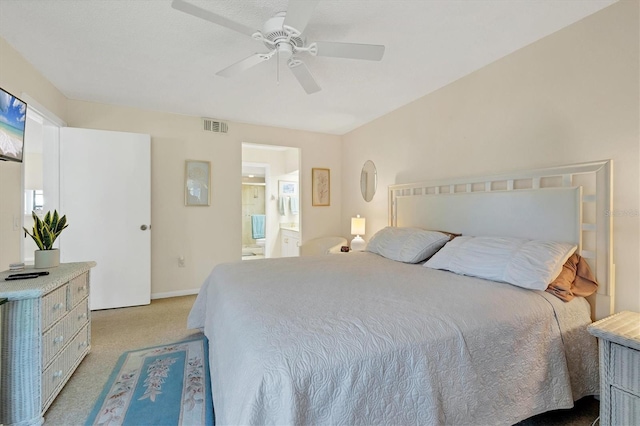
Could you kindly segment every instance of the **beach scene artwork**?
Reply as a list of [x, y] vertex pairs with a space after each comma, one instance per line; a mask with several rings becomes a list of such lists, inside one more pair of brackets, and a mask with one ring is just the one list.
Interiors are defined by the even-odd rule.
[[24, 102], [1, 89], [0, 88], [0, 157], [12, 159], [21, 160], [22, 156], [27, 106]]

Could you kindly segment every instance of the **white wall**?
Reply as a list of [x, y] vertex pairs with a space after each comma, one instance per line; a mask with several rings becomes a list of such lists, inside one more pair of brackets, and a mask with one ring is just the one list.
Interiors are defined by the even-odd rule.
[[[311, 168], [316, 167], [329, 167], [332, 171], [332, 201], [341, 199], [341, 137], [331, 135], [229, 122], [229, 134], [223, 135], [203, 131], [200, 118], [85, 102], [69, 100], [67, 121], [69, 126], [151, 134], [152, 215], [152, 294], [173, 294], [198, 288], [214, 266], [219, 263], [239, 260], [241, 256], [241, 184], [242, 142], [297, 147], [301, 149], [300, 184], [302, 188], [310, 187]], [[212, 199], [210, 207], [185, 207], [183, 189], [184, 163], [186, 159], [206, 160], [212, 162]], [[339, 200], [329, 207], [311, 207], [311, 191], [303, 191], [301, 201], [302, 216], [301, 223], [305, 240], [325, 235], [335, 235], [340, 229], [341, 213]], [[178, 268], [178, 256], [184, 256], [186, 267]]]
[[[621, 1], [589, 17], [356, 130], [343, 137], [343, 235], [349, 233], [347, 218], [358, 213], [367, 218], [367, 238], [387, 224], [387, 187], [391, 184], [460, 176], [484, 175], [515, 170], [569, 164], [610, 158], [614, 160], [614, 209], [623, 215], [614, 218], [614, 259], [617, 275], [616, 309], [640, 311], [639, 228], [640, 193], [639, 66], [639, 13], [637, 1]], [[359, 181], [362, 164], [370, 158], [378, 169], [378, 191], [371, 203], [364, 202], [359, 194]]]
[[[25, 92], [38, 100], [40, 104], [59, 117], [64, 120], [66, 116], [66, 98], [52, 85], [35, 70], [29, 63], [0, 37], [0, 86], [14, 95], [20, 97]], [[23, 233], [21, 227], [15, 226], [16, 220], [19, 225], [22, 218], [22, 195], [23, 163], [7, 162], [0, 162], [0, 270], [8, 269], [10, 263], [21, 260], [20, 243]], [[25, 137], [30, 138], [29, 130], [27, 126]]]
[[[241, 245], [240, 190], [241, 142], [294, 146], [302, 149], [300, 188], [309, 189], [312, 167], [331, 168], [331, 207], [311, 207], [310, 191], [303, 191], [301, 202], [304, 239], [349, 233], [349, 218], [359, 213], [367, 218], [367, 238], [387, 224], [387, 185], [394, 183], [467, 175], [475, 175], [611, 158], [615, 160], [615, 210], [625, 213], [614, 220], [614, 258], [617, 265], [617, 308], [640, 311], [639, 218], [632, 213], [640, 208], [639, 89], [638, 1], [622, 1], [342, 137], [230, 122], [230, 133], [224, 136], [201, 132], [199, 118], [68, 100], [2, 39], [0, 39], [0, 86], [19, 96], [24, 91], [71, 126], [145, 133], [152, 135], [152, 293], [166, 293], [197, 288], [214, 264], [239, 258]], [[14, 163], [0, 163], [0, 269], [20, 258], [20, 229], [13, 229], [13, 217], [21, 214], [21, 165]], [[187, 208], [183, 204], [184, 159], [209, 159], [213, 165], [211, 208]], [[378, 166], [379, 190], [371, 203], [363, 202], [359, 189], [360, 168], [368, 158]], [[185, 255], [187, 268], [177, 268], [177, 256]]]
[[[68, 100], [0, 37], [0, 86], [17, 95], [26, 93], [70, 126], [151, 134], [152, 140], [152, 294], [180, 293], [198, 288], [213, 266], [221, 262], [241, 259], [241, 142], [297, 147], [301, 149], [300, 185], [310, 187], [311, 168], [325, 167], [332, 169], [332, 200], [341, 200], [341, 140], [339, 136], [230, 122], [230, 132], [225, 136], [202, 131], [200, 118], [85, 102]], [[22, 218], [22, 164], [2, 162], [0, 166], [0, 270], [7, 269], [9, 264], [21, 258], [20, 248], [21, 228], [14, 228], [14, 218]], [[185, 159], [201, 159], [212, 161], [212, 206], [205, 208], [185, 207], [183, 190], [184, 164]], [[330, 207], [312, 207], [310, 193], [303, 192], [301, 225], [308, 239], [337, 233], [340, 228], [341, 213], [339, 201], [334, 201]], [[186, 260], [186, 268], [178, 268], [178, 258], [182, 254]]]

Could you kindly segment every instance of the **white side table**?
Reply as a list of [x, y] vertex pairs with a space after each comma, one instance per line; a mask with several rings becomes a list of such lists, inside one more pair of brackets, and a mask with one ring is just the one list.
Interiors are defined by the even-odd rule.
[[591, 334], [597, 337], [599, 341], [600, 379], [601, 386], [600, 421], [600, 426], [619, 425], [640, 425], [640, 313], [625, 311], [606, 318], [589, 325], [588, 329]]

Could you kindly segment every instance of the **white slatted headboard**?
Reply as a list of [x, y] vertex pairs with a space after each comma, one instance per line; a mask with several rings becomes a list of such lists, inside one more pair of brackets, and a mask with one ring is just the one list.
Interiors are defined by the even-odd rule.
[[613, 313], [615, 275], [612, 254], [612, 160], [594, 162], [526, 171], [518, 171], [497, 175], [393, 185], [389, 186], [389, 226], [411, 226], [474, 235], [510, 236], [572, 242], [578, 244], [580, 253], [589, 263], [599, 283], [598, 293], [590, 299], [593, 318], [600, 319]]

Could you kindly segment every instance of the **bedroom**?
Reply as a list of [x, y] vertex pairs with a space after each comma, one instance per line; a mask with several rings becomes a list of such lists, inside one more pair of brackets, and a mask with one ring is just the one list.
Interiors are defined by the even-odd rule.
[[[349, 235], [349, 218], [358, 213], [367, 218], [367, 238], [387, 224], [386, 186], [395, 183], [459, 176], [475, 175], [612, 158], [615, 162], [614, 207], [621, 215], [615, 217], [614, 232], [617, 287], [616, 310], [640, 311], [640, 272], [638, 268], [639, 201], [638, 58], [638, 2], [621, 0], [613, 5], [353, 131], [340, 136], [232, 122], [231, 134], [211, 140], [200, 135], [199, 118], [68, 99], [4, 40], [0, 41], [0, 85], [16, 94], [26, 92], [73, 126], [152, 133], [156, 149], [152, 150], [152, 215], [157, 232], [152, 241], [152, 294], [196, 290], [214, 265], [240, 257], [240, 220], [236, 211], [225, 206], [239, 203], [239, 191], [219, 185], [215, 197], [225, 201], [225, 205], [210, 207], [206, 221], [213, 224], [206, 234], [222, 242], [209, 248], [199, 242], [200, 227], [190, 225], [203, 219], [203, 211], [191, 212], [170, 201], [181, 197], [180, 189], [169, 189], [182, 179], [182, 165], [172, 163], [172, 158], [209, 157], [214, 164], [212, 182], [220, 182], [240, 168], [240, 142], [270, 143], [300, 147], [303, 152], [301, 176], [308, 176], [312, 167], [328, 167], [332, 174], [332, 206], [312, 208], [307, 198], [301, 223], [305, 240], [326, 235]], [[20, 232], [13, 229], [11, 217], [21, 214], [21, 196], [14, 183], [21, 181], [18, 164], [0, 164], [0, 188], [2, 219], [0, 226], [0, 264], [4, 270], [19, 254]], [[380, 191], [369, 204], [357, 197], [360, 167], [369, 158], [378, 166]], [[176, 247], [187, 245], [190, 252], [186, 268], [178, 269]]]

